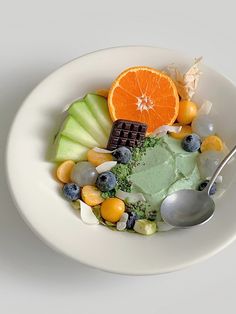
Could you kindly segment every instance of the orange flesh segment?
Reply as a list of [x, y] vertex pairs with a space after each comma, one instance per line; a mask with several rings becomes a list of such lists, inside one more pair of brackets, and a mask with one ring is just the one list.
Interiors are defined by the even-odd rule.
[[109, 111], [113, 120], [122, 119], [133, 120], [143, 122], [147, 124], [149, 133], [153, 131], [160, 126], [165, 124], [169, 125], [173, 124], [176, 119], [178, 113], [179, 99], [176, 88], [173, 82], [166, 74], [154, 69], [146, 67], [134, 67], [124, 71], [113, 83], [108, 96]]

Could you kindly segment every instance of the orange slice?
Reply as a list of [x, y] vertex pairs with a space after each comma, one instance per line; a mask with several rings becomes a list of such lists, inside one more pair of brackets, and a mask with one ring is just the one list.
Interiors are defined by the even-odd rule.
[[109, 92], [108, 99], [108, 104], [111, 117], [113, 121], [120, 119], [124, 119], [142, 122], [146, 123], [148, 126], [148, 133], [150, 133], [162, 125], [172, 125], [175, 121], [178, 114], [179, 104], [179, 97], [174, 83], [170, 77], [158, 70], [151, 68], [142, 66], [138, 66], [127, 69], [119, 75], [117, 79], [113, 83]]

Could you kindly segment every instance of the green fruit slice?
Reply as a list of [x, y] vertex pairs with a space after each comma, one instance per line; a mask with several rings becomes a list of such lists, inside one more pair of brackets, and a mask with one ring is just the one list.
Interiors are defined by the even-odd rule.
[[98, 142], [100, 147], [106, 147], [108, 139], [108, 137], [105, 133], [92, 113], [89, 108], [86, 102], [82, 100], [78, 100], [71, 105], [68, 111], [70, 115], [74, 117], [81, 125], [88, 132], [89, 132], [92, 137]]
[[87, 147], [91, 148], [99, 146], [99, 144], [81, 125], [81, 124], [76, 121], [72, 116], [68, 116], [65, 120], [61, 128], [61, 129], [60, 133], [65, 136], [72, 140], [81, 144]]
[[79, 161], [80, 160], [86, 160], [87, 158], [87, 153], [89, 149], [89, 148], [75, 142], [64, 136], [59, 134], [56, 139], [53, 145], [53, 147], [51, 159], [56, 162], [59, 162], [67, 160]]
[[109, 136], [111, 131], [112, 125], [112, 120], [111, 120], [108, 108], [107, 100], [103, 97], [95, 94], [87, 94], [85, 98], [84, 99], [88, 105], [89, 108], [100, 125], [106, 134], [108, 136]]

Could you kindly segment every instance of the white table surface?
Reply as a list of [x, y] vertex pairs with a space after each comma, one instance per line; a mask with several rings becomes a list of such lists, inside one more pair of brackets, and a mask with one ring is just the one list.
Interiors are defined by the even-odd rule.
[[[236, 242], [216, 256], [205, 262], [179, 272], [159, 276], [133, 277], [110, 274], [84, 266], [52, 251], [33, 234], [19, 216], [9, 195], [4, 174], [4, 158], [6, 139], [10, 124], [20, 104], [33, 87], [58, 66], [85, 53], [102, 48], [119, 45], [142, 44], [173, 48], [194, 56], [203, 55], [206, 62], [236, 82], [236, 69], [235, 65], [236, 51], [235, 31], [236, 25], [234, 1], [187, 0], [167, 1], [152, 0], [134, 1], [125, 0], [113, 1], [104, 0], [96, 1], [87, 0], [68, 1], [0, 0], [0, 175], [0, 314], [25, 313], [87, 313], [173, 313], [177, 314], [222, 313], [236, 313], [235, 299], [236, 279]], [[20, 150], [19, 154], [27, 153]]]

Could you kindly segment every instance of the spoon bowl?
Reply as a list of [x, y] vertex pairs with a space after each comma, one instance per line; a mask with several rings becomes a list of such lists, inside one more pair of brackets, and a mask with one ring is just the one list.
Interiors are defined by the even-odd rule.
[[169, 195], [163, 202], [161, 206], [161, 214], [164, 221], [168, 224], [175, 227], [184, 228], [191, 227], [197, 225], [202, 224], [208, 221], [214, 215], [215, 204], [211, 197], [210, 197], [206, 191], [202, 192], [194, 190], [181, 190]]
[[236, 146], [235, 146], [222, 161], [217, 168], [214, 173], [206, 187], [203, 191], [190, 190], [186, 189], [184, 190], [180, 190], [170, 195], [165, 198], [161, 205], [161, 215], [164, 221], [168, 224], [174, 227], [184, 228], [188, 227], [192, 227], [196, 225], [202, 224], [208, 221], [213, 215], [215, 208], [215, 204], [210, 196], [210, 192], [213, 185], [216, 179], [224, 167], [230, 160], [236, 152]]

